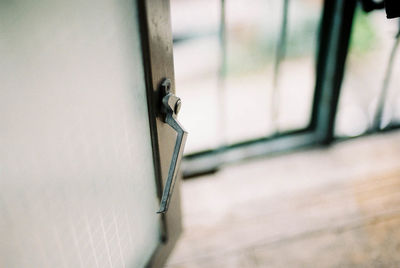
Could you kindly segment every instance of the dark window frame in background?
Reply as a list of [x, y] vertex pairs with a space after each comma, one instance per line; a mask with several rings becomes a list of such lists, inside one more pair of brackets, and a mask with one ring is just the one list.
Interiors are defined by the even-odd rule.
[[[244, 142], [223, 146], [219, 148], [186, 155], [183, 161], [182, 167], [184, 179], [217, 171], [223, 165], [256, 157], [281, 153], [311, 146], [331, 144], [335, 140], [334, 133], [334, 127], [341, 86], [344, 74], [354, 16], [357, 5], [357, 0], [325, 0], [322, 15], [318, 39], [318, 49], [316, 62], [316, 80], [311, 118], [309, 126], [303, 129], [280, 133], [274, 136], [260, 138]], [[221, 0], [222, 8], [225, 1]]]

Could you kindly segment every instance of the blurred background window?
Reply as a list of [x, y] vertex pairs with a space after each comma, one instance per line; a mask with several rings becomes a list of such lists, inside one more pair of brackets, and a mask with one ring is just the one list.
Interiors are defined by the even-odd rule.
[[186, 148], [187, 154], [218, 148], [254, 139], [277, 135], [289, 131], [305, 129], [309, 126], [312, 108], [315, 83], [315, 66], [319, 26], [323, 4], [321, 0], [294, 0], [290, 1], [258, 0], [251, 1], [237, 0], [190, 0], [171, 0], [171, 13], [174, 42], [174, 58], [176, 81], [176, 86], [184, 102], [180, 118], [190, 134]]
[[190, 134], [186, 148], [186, 156], [183, 166], [184, 175], [215, 171], [223, 164], [311, 145], [328, 144], [338, 138], [348, 138], [384, 130], [396, 128], [400, 122], [400, 96], [396, 88], [400, 78], [394, 74], [400, 70], [400, 64], [396, 59], [399, 25], [398, 20], [387, 20], [383, 9], [368, 13], [363, 10], [360, 1], [308, 0], [255, 0], [250, 2], [242, 0], [171, 0], [171, 13], [174, 42], [174, 57], [176, 85], [183, 102], [180, 118]]
[[[377, 11], [367, 14], [359, 7], [356, 12], [344, 79], [342, 87], [336, 124], [336, 136], [341, 137], [352, 137], [361, 135], [371, 131], [394, 127], [400, 123], [400, 98], [398, 85], [400, 84], [400, 76], [394, 74], [399, 73], [400, 69], [400, 61], [396, 58], [395, 37], [399, 30], [399, 25], [398, 20], [387, 20], [386, 15], [384, 10]], [[378, 114], [380, 109], [382, 109], [381, 117]], [[393, 58], [391, 63], [389, 62], [391, 57]], [[384, 84], [386, 79], [387, 85]]]
[[[361, 0], [251, 0], [188, 1], [172, 0], [172, 18], [175, 41], [174, 49], [177, 92], [183, 99], [182, 112], [179, 116], [189, 131], [187, 154], [182, 166], [185, 178], [201, 175], [195, 180], [187, 180], [182, 183], [183, 215], [185, 232], [169, 262], [171, 267], [314, 267], [316, 262], [322, 267], [399, 267], [400, 188], [399, 131], [383, 135], [373, 135], [348, 142], [336, 142], [396, 128], [400, 121], [399, 66], [398, 43], [398, 20], [387, 20], [384, 11], [378, 10], [368, 13], [361, 9]], [[253, 156], [270, 156], [250, 161], [240, 161]], [[225, 167], [215, 174], [206, 174], [218, 170], [219, 166]], [[307, 146], [314, 149], [293, 151]]]

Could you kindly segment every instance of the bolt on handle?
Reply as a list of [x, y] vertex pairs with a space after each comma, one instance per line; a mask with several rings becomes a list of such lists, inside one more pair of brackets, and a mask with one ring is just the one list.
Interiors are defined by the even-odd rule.
[[176, 180], [178, 171], [182, 157], [185, 143], [186, 143], [187, 133], [182, 126], [176, 119], [181, 106], [181, 100], [170, 91], [171, 80], [165, 79], [161, 86], [163, 87], [166, 95], [162, 98], [162, 108], [161, 110], [164, 116], [163, 121], [174, 129], [177, 133], [177, 138], [175, 143], [166, 181], [163, 192], [159, 211], [156, 213], [163, 213], [167, 212], [169, 204], [172, 194]]

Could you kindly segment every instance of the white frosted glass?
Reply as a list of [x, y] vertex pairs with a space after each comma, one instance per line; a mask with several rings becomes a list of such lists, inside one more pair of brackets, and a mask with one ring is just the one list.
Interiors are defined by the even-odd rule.
[[153, 253], [159, 238], [159, 218], [156, 213], [157, 204], [144, 78], [139, 35], [138, 16], [134, 0], [70, 0], [66, 1], [54, 0], [0, 1], [0, 268], [77, 267], [142, 267]]

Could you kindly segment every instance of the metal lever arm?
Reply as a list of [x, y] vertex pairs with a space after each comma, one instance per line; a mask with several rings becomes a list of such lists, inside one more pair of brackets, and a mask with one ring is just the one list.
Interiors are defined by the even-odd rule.
[[176, 118], [177, 114], [179, 111], [181, 104], [181, 100], [172, 93], [168, 92], [166, 96], [162, 100], [162, 111], [165, 116], [164, 122], [171, 126], [177, 133], [177, 138], [175, 143], [171, 161], [168, 173], [161, 200], [160, 208], [157, 213], [165, 213], [168, 209], [169, 204], [172, 194], [180, 164], [187, 136], [187, 132], [183, 128]]

